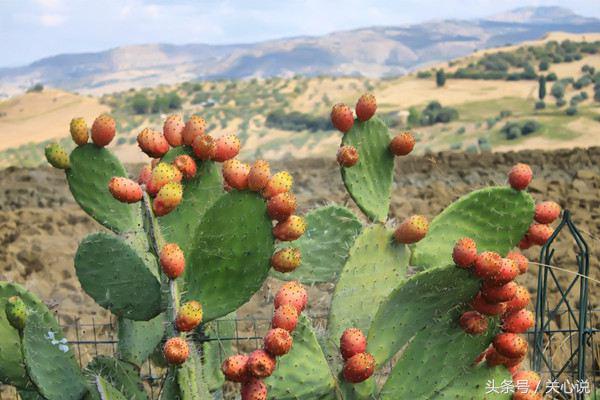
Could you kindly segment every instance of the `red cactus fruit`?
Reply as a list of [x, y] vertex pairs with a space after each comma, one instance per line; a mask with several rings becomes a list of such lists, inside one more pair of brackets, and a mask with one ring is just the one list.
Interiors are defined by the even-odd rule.
[[268, 199], [281, 193], [290, 191], [292, 187], [293, 183], [293, 179], [291, 175], [286, 171], [281, 171], [272, 176], [269, 180], [266, 186], [263, 191], [263, 197]]
[[187, 332], [191, 331], [197, 327], [202, 321], [203, 315], [202, 305], [198, 301], [192, 300], [182, 305], [178, 311], [175, 322], [177, 329], [181, 332]]
[[399, 243], [408, 244], [416, 243], [424, 238], [428, 232], [429, 224], [427, 218], [422, 215], [414, 215], [404, 220], [397, 228], [394, 233], [395, 240]]
[[525, 333], [529, 329], [533, 327], [535, 322], [533, 313], [525, 309], [520, 310], [511, 312], [504, 315], [502, 319], [502, 328], [505, 332], [518, 333]]
[[250, 166], [236, 159], [228, 159], [223, 163], [223, 167], [222, 171], [224, 179], [230, 186], [238, 190], [245, 190], [248, 185], [248, 178], [250, 171]]
[[541, 203], [538, 203], [535, 208], [535, 213], [534, 218], [536, 222], [543, 224], [549, 224], [555, 221], [560, 215], [561, 209], [560, 205], [553, 201], [545, 201]]
[[226, 380], [233, 382], [245, 382], [248, 378], [248, 370], [247, 366], [248, 362], [248, 356], [244, 354], [239, 354], [228, 357], [221, 365], [221, 370], [225, 376]]
[[204, 134], [206, 127], [206, 121], [201, 117], [196, 115], [192, 115], [185, 125], [181, 133], [182, 137], [183, 144], [191, 146], [196, 138]]
[[274, 306], [276, 309], [284, 305], [290, 305], [294, 307], [299, 315], [305, 309], [308, 299], [308, 294], [304, 287], [298, 281], [290, 281], [281, 286], [281, 287], [277, 292], [274, 299]]
[[295, 240], [299, 238], [303, 235], [306, 230], [307, 226], [304, 218], [296, 215], [292, 215], [286, 219], [276, 224], [276, 226], [272, 228], [273, 236], [277, 239], [283, 241], [291, 241]]
[[527, 234], [527, 238], [533, 243], [540, 246], [544, 245], [553, 234], [553, 229], [549, 225], [543, 224], [533, 223], [529, 228]]
[[474, 264], [474, 269], [473, 271], [476, 276], [483, 279], [490, 279], [497, 275], [500, 270], [500, 266], [502, 257], [498, 253], [489, 251], [485, 251], [477, 255]]
[[162, 133], [153, 130], [149, 128], [145, 128], [139, 133], [137, 137], [137, 141], [138, 145], [143, 152], [152, 158], [159, 158], [168, 152], [169, 148], [169, 144]]
[[175, 243], [168, 243], [163, 246], [160, 252], [159, 256], [159, 260], [162, 270], [165, 275], [171, 279], [175, 279], [180, 276], [183, 272], [185, 268], [185, 259], [184, 254], [180, 247]]
[[271, 375], [275, 369], [276, 363], [276, 359], [263, 349], [259, 349], [252, 352], [249, 356], [247, 366], [249, 374], [257, 378], [265, 378]]
[[518, 285], [517, 286], [514, 296], [510, 300], [506, 302], [506, 313], [510, 313], [516, 311], [526, 308], [530, 302], [530, 294], [528, 290], [524, 286]]
[[192, 148], [196, 157], [201, 160], [205, 161], [213, 159], [215, 155], [216, 149], [216, 144], [212, 136], [206, 134], [202, 134], [204, 135], [197, 136], [192, 143]]
[[116, 123], [114, 119], [110, 116], [106, 114], [102, 114], [94, 120], [91, 130], [92, 141], [96, 146], [100, 147], [104, 147], [110, 143], [114, 137], [116, 133]]
[[492, 316], [496, 315], [500, 315], [504, 313], [506, 309], [506, 303], [490, 303], [486, 301], [481, 292], [478, 292], [475, 297], [471, 302], [472, 307], [478, 312], [485, 315]]
[[140, 185], [132, 180], [122, 177], [114, 177], [109, 181], [108, 188], [110, 192], [114, 198], [121, 202], [128, 203], [134, 203], [139, 201], [142, 199], [143, 193]]
[[273, 269], [279, 272], [284, 273], [288, 273], [294, 271], [301, 263], [301, 254], [300, 249], [296, 248], [286, 248], [276, 251], [271, 258], [270, 262]]
[[148, 185], [152, 176], [152, 168], [150, 164], [146, 165], [142, 168], [138, 177], [138, 182], [139, 184]]
[[267, 202], [267, 212], [270, 218], [279, 221], [283, 221], [290, 217], [294, 213], [296, 209], [296, 198], [294, 194], [290, 192], [284, 192], [270, 198]]
[[375, 368], [375, 361], [373, 356], [368, 353], [365, 352], [354, 355], [345, 362], [343, 370], [343, 375], [345, 380], [351, 383], [360, 383], [372, 376]]
[[498, 273], [490, 278], [486, 279], [486, 285], [494, 285], [501, 286], [506, 284], [510, 282], [516, 278], [519, 274], [519, 269], [515, 261], [507, 258], [501, 258]]
[[[512, 376], [513, 382], [517, 388], [516, 388], [515, 392], [536, 392], [540, 387], [541, 379], [540, 375], [533, 371], [516, 371]], [[525, 390], [517, 390], [520, 388]]]
[[458, 266], [462, 268], [468, 268], [472, 266], [475, 261], [477, 257], [477, 249], [475, 241], [472, 239], [467, 237], [463, 237], [457, 241], [453, 249], [452, 255], [454, 263]]
[[184, 179], [190, 180], [194, 177], [197, 171], [197, 167], [196, 163], [193, 158], [188, 155], [180, 155], [175, 158], [174, 163], [176, 167], [182, 174]]
[[512, 188], [516, 190], [524, 190], [528, 186], [531, 181], [533, 176], [532, 171], [529, 165], [521, 163], [519, 163], [514, 166], [510, 169], [508, 176], [509, 183]]
[[372, 94], [368, 93], [362, 95], [357, 102], [355, 109], [357, 117], [360, 121], [366, 121], [370, 119], [375, 113], [377, 108], [377, 105], [375, 97]]
[[365, 336], [361, 330], [357, 328], [347, 328], [343, 333], [340, 338], [340, 351], [344, 360], [348, 360], [355, 355], [366, 351], [367, 344], [367, 340]]
[[237, 156], [240, 150], [241, 145], [239, 140], [237, 136], [233, 134], [228, 134], [230, 135], [225, 135], [219, 138], [215, 141], [215, 153], [213, 159], [218, 162], [223, 162], [227, 160], [231, 159]]
[[286, 304], [276, 308], [272, 318], [272, 328], [280, 328], [292, 332], [296, 327], [298, 320], [298, 313], [295, 307], [288, 304]]
[[187, 342], [183, 338], [179, 337], [172, 337], [166, 341], [163, 347], [163, 353], [164, 357], [169, 364], [174, 365], [179, 365], [184, 363], [187, 359], [189, 355], [189, 347]]
[[533, 244], [526, 235], [519, 241], [518, 246], [518, 248], [522, 250], [524, 250], [528, 249], [533, 246]]
[[181, 146], [183, 142], [182, 132], [183, 132], [185, 125], [181, 116], [180, 115], [172, 114], [167, 117], [163, 125], [163, 134], [170, 146], [174, 147]]
[[489, 367], [494, 367], [499, 365], [503, 365], [508, 368], [510, 368], [520, 364], [524, 358], [509, 358], [504, 356], [500, 354], [492, 347], [486, 352], [486, 362]]
[[333, 106], [330, 117], [331, 117], [331, 121], [334, 127], [343, 133], [347, 133], [352, 127], [354, 123], [354, 117], [352, 112], [350, 108], [344, 104], [340, 103]]
[[390, 151], [396, 156], [403, 156], [407, 155], [412, 152], [416, 142], [414, 136], [409, 132], [403, 132], [393, 138], [390, 143], [389, 146]]
[[264, 160], [256, 160], [250, 169], [250, 172], [248, 178], [248, 188], [253, 191], [260, 191], [264, 189], [268, 183], [271, 176], [270, 167], [269, 163]]
[[473, 335], [478, 335], [482, 334], [486, 332], [488, 328], [488, 322], [487, 318], [483, 315], [476, 311], [466, 311], [460, 316], [459, 323], [462, 329], [467, 333]]
[[264, 339], [264, 348], [270, 355], [275, 356], [281, 356], [287, 354], [290, 350], [292, 346], [293, 342], [293, 338], [288, 331], [280, 328], [276, 328], [269, 330]]
[[519, 269], [519, 273], [522, 274], [527, 273], [529, 261], [528, 260], [524, 255], [517, 251], [512, 251], [507, 254], [506, 258], [508, 258], [516, 262], [517, 265]]
[[354, 146], [346, 145], [342, 146], [338, 149], [336, 158], [339, 165], [348, 168], [354, 166], [359, 160], [359, 154], [357, 150]]
[[161, 188], [153, 201], [153, 207], [154, 213], [158, 216], [163, 216], [169, 213], [175, 209], [180, 203], [182, 199], [183, 195], [183, 188], [181, 184], [177, 182], [169, 182]]
[[260, 379], [255, 378], [251, 378], [242, 384], [241, 395], [241, 400], [267, 400], [267, 396], [268, 392], [266, 384]]
[[500, 286], [497, 286], [486, 281], [482, 284], [481, 292], [486, 301], [490, 303], [495, 303], [506, 302], [512, 299], [516, 295], [518, 284], [512, 281]]
[[527, 353], [528, 347], [527, 341], [521, 336], [517, 334], [508, 332], [504, 332], [496, 335], [493, 341], [493, 345], [496, 351], [500, 354], [506, 357], [514, 359], [523, 357]]
[[161, 188], [168, 183], [173, 182], [180, 182], [182, 177], [181, 172], [174, 166], [170, 164], [164, 162], [160, 162], [154, 167], [153, 167], [151, 176], [149, 180], [146, 185], [146, 188], [149, 194], [156, 195]]

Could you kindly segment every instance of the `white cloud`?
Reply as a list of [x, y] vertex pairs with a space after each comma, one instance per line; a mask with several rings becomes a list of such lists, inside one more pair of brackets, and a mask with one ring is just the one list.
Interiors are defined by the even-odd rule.
[[45, 8], [53, 9], [57, 8], [61, 6], [61, 0], [36, 0], [36, 3]]
[[61, 25], [67, 20], [66, 16], [58, 14], [44, 14], [39, 16], [39, 20], [41, 24], [42, 25], [46, 27], [56, 27]]

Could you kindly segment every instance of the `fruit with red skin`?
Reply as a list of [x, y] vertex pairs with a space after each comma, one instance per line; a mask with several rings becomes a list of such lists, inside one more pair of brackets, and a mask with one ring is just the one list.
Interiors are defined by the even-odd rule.
[[505, 332], [518, 333], [524, 333], [528, 330], [533, 327], [535, 322], [533, 313], [525, 309], [520, 310], [511, 312], [504, 315], [502, 319], [502, 328]]
[[287, 354], [290, 350], [292, 346], [293, 342], [293, 338], [288, 331], [280, 328], [275, 328], [268, 331], [264, 338], [264, 348], [270, 355], [275, 356], [281, 356]]
[[173, 182], [180, 182], [182, 178], [181, 172], [174, 166], [170, 164], [162, 162], [159, 162], [152, 170], [152, 174], [146, 188], [149, 194], [156, 195], [161, 188], [168, 183]]
[[204, 134], [206, 127], [206, 121], [201, 117], [196, 115], [192, 115], [185, 125], [181, 133], [182, 137], [183, 144], [191, 146], [196, 138]]
[[257, 378], [265, 378], [271, 375], [275, 369], [276, 363], [276, 359], [263, 349], [257, 349], [250, 354], [247, 362], [248, 373]]
[[227, 160], [232, 159], [238, 155], [241, 145], [239, 140], [237, 136], [232, 134], [228, 134], [230, 135], [225, 135], [219, 138], [215, 141], [215, 153], [213, 159], [218, 162], [223, 162]]
[[338, 149], [336, 158], [339, 165], [348, 168], [354, 166], [359, 160], [359, 154], [357, 150], [354, 146], [346, 145], [342, 146]]
[[498, 253], [489, 251], [485, 251], [477, 255], [474, 263], [474, 267], [473, 271], [476, 276], [483, 279], [491, 279], [499, 273], [501, 261], [502, 257]]
[[518, 285], [517, 286], [515, 294], [512, 299], [506, 302], [506, 313], [510, 313], [516, 311], [526, 308], [530, 302], [530, 294], [528, 290], [524, 286]]
[[517, 265], [519, 269], [519, 273], [522, 274], [526, 273], [528, 269], [528, 264], [529, 264], [528, 260], [524, 255], [517, 251], [512, 251], [507, 254], [506, 258], [510, 259], [516, 262]]
[[540, 246], [544, 245], [553, 234], [553, 229], [549, 225], [545, 224], [533, 223], [529, 228], [527, 234], [527, 238], [533, 243]]
[[215, 155], [216, 149], [216, 144], [212, 136], [204, 134], [197, 137], [193, 140], [192, 146], [195, 156], [199, 159], [205, 161], [213, 159]]
[[290, 305], [294, 307], [299, 315], [305, 309], [308, 299], [308, 294], [304, 287], [298, 281], [290, 281], [281, 286], [277, 292], [274, 299], [274, 306], [276, 309], [284, 305]]
[[414, 136], [409, 132], [404, 132], [395, 136], [390, 142], [389, 147], [390, 151], [396, 156], [403, 156], [407, 155], [412, 152], [416, 142]]
[[481, 292], [486, 301], [490, 303], [497, 303], [506, 302], [512, 299], [516, 295], [518, 284], [512, 281], [500, 286], [494, 284], [490, 284], [487, 280], [482, 284]]
[[489, 348], [480, 353], [473, 361], [473, 365], [476, 365], [482, 362], [485, 358], [487, 354], [492, 348], [490, 346]]
[[291, 241], [296, 240], [301, 237], [304, 233], [307, 227], [304, 218], [296, 215], [290, 215], [286, 220], [278, 222], [276, 226], [272, 230], [273, 236], [277, 239], [283, 241]]
[[486, 301], [481, 292], [478, 292], [475, 297], [471, 302], [472, 307], [478, 312], [485, 315], [491, 316], [500, 315], [504, 313], [506, 309], [506, 303], [490, 303]]
[[266, 384], [262, 380], [255, 378], [251, 378], [242, 384], [241, 395], [241, 400], [267, 400], [267, 396], [268, 392]]
[[168, 152], [169, 148], [169, 144], [162, 133], [153, 130], [148, 128], [144, 128], [137, 136], [137, 141], [138, 145], [143, 152], [152, 158], [159, 158]]
[[377, 107], [376, 99], [372, 94], [366, 93], [361, 96], [357, 102], [355, 107], [355, 111], [358, 119], [363, 122], [368, 120], [375, 114]]
[[467, 237], [463, 237], [457, 241], [453, 249], [452, 255], [454, 263], [458, 266], [462, 268], [468, 268], [472, 266], [475, 261], [477, 257], [477, 249], [475, 241], [472, 239]]
[[177, 182], [169, 182], [160, 189], [153, 201], [153, 209], [156, 216], [164, 216], [172, 211], [181, 203], [183, 195], [183, 188], [181, 184]]
[[171, 279], [175, 279], [179, 277], [184, 272], [185, 266], [185, 257], [183, 252], [179, 246], [175, 243], [168, 243], [163, 246], [159, 254], [159, 260], [161, 267], [164, 274]]
[[121, 202], [128, 203], [134, 203], [139, 201], [142, 199], [143, 193], [142, 189], [139, 184], [127, 178], [123, 177], [114, 177], [109, 181], [108, 188], [114, 198]]
[[491, 277], [486, 280], [486, 284], [491, 285], [501, 286], [506, 284], [515, 279], [519, 274], [519, 269], [515, 261], [507, 258], [501, 258], [499, 265], [498, 273]]
[[427, 218], [422, 215], [414, 215], [405, 219], [397, 228], [394, 233], [395, 240], [399, 243], [408, 244], [416, 243], [425, 237], [428, 231], [429, 225]]
[[295, 307], [289, 304], [285, 304], [277, 308], [274, 312], [272, 319], [272, 328], [280, 328], [292, 332], [296, 328], [298, 321], [298, 313]]
[[508, 368], [510, 368], [519, 365], [522, 361], [524, 357], [518, 358], [509, 358], [504, 356], [500, 354], [492, 347], [486, 352], [486, 362], [489, 367], [494, 367], [499, 365], [503, 365]]
[[104, 147], [110, 143], [113, 139], [116, 133], [116, 123], [114, 119], [110, 116], [106, 114], [102, 114], [94, 120], [91, 128], [91, 132], [92, 140], [95, 145], [99, 147]]
[[196, 163], [193, 158], [188, 155], [180, 155], [175, 158], [174, 163], [176, 167], [182, 174], [184, 179], [190, 180], [194, 177], [197, 171], [197, 167]]
[[518, 248], [522, 250], [524, 250], [528, 249], [533, 246], [533, 244], [526, 235], [519, 241], [518, 246]]
[[[513, 383], [520, 388], [522, 388], [531, 392], [535, 392], [539, 389], [541, 381], [540, 375], [533, 371], [517, 371], [512, 375]], [[518, 384], [519, 381], [522, 384]]]
[[250, 171], [250, 166], [236, 159], [229, 159], [224, 162], [222, 171], [224, 179], [230, 186], [238, 190], [245, 190], [248, 185], [248, 178]]
[[512, 400], [543, 400], [543, 395], [544, 394], [531, 391], [529, 391], [525, 393], [521, 392], [515, 392], [513, 395]]
[[280, 171], [271, 177], [263, 191], [263, 197], [268, 199], [281, 193], [287, 192], [291, 190], [293, 183], [293, 177], [286, 171]]
[[300, 249], [296, 248], [285, 248], [275, 252], [271, 258], [270, 263], [274, 270], [283, 273], [288, 273], [294, 271], [301, 263], [301, 254]]
[[354, 117], [352, 112], [350, 108], [344, 104], [340, 103], [334, 105], [330, 115], [333, 126], [341, 132], [346, 133], [351, 129], [354, 123]]
[[367, 344], [367, 340], [365, 336], [361, 330], [357, 328], [347, 328], [342, 334], [340, 338], [340, 351], [344, 360], [348, 360], [355, 355], [366, 351]]
[[531, 181], [533, 176], [532, 171], [529, 165], [521, 163], [519, 163], [514, 166], [510, 169], [508, 176], [509, 183], [512, 188], [516, 190], [525, 190]]
[[527, 352], [528, 348], [527, 341], [521, 336], [514, 333], [507, 332], [496, 335], [493, 341], [493, 345], [496, 351], [500, 354], [511, 359], [524, 357]]
[[233, 382], [245, 382], [248, 378], [248, 371], [247, 366], [248, 360], [248, 356], [244, 354], [238, 354], [229, 357], [225, 359], [221, 366], [221, 370], [224, 375], [226, 380]]
[[183, 338], [179, 337], [172, 337], [166, 341], [163, 347], [163, 353], [164, 357], [168, 364], [175, 365], [180, 365], [184, 363], [187, 359], [189, 355], [189, 347], [187, 342]]
[[187, 332], [191, 331], [197, 327], [202, 321], [203, 314], [202, 305], [198, 301], [192, 300], [182, 305], [178, 311], [175, 323], [178, 331], [183, 332]]
[[371, 377], [375, 368], [375, 361], [373, 356], [368, 353], [365, 352], [354, 355], [345, 362], [343, 370], [343, 375], [345, 380], [352, 383], [359, 383], [364, 381]]
[[248, 178], [248, 188], [253, 191], [260, 191], [264, 189], [267, 185], [271, 176], [270, 167], [269, 163], [264, 160], [256, 160], [250, 169], [250, 172]]
[[152, 168], [150, 164], [144, 166], [141, 170], [138, 178], [138, 182], [139, 184], [148, 185], [152, 176]]
[[267, 213], [271, 219], [279, 221], [283, 221], [290, 217], [296, 210], [296, 198], [294, 194], [290, 192], [284, 192], [270, 198], [267, 202]]
[[163, 125], [163, 134], [170, 146], [175, 147], [183, 145], [183, 140], [182, 133], [185, 127], [185, 123], [180, 115], [172, 114], [167, 117]]
[[487, 318], [483, 315], [476, 311], [466, 311], [460, 316], [459, 323], [462, 329], [467, 333], [473, 335], [480, 335], [486, 332], [488, 328], [488, 322]]
[[70, 130], [71, 136], [74, 142], [79, 146], [83, 145], [87, 143], [89, 139], [89, 134], [87, 124], [83, 118], [73, 118], [70, 123]]
[[534, 218], [536, 222], [543, 224], [549, 224], [555, 221], [560, 215], [561, 209], [560, 205], [553, 201], [544, 201], [544, 202], [536, 204]]

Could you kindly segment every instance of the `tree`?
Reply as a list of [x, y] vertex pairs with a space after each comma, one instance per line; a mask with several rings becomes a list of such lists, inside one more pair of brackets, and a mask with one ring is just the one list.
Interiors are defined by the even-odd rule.
[[540, 71], [544, 71], [548, 70], [549, 66], [549, 64], [547, 60], [542, 60], [539, 64], [539, 69]]
[[137, 114], [143, 114], [147, 113], [150, 107], [150, 101], [145, 94], [141, 93], [136, 93], [133, 97], [131, 103], [132, 108], [134, 113]]
[[552, 85], [551, 93], [553, 97], [554, 97], [558, 100], [562, 99], [564, 96], [565, 92], [565, 88], [562, 82], [556, 82], [556, 83]]
[[546, 79], [542, 74], [539, 79], [539, 85], [538, 96], [540, 100], [543, 100], [545, 98], [546, 94]]
[[436, 71], [436, 83], [438, 87], [442, 87], [445, 85], [446, 77], [445, 73], [443, 69], [440, 69]]

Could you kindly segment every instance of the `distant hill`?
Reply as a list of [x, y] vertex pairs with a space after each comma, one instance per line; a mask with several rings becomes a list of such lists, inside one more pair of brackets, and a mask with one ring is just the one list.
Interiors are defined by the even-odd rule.
[[358, 75], [370, 77], [397, 76], [425, 65], [464, 56], [476, 50], [539, 38], [552, 31], [561, 31], [575, 33], [600, 32], [600, 19], [578, 16], [568, 9], [558, 7], [527, 7], [477, 20], [453, 20], [435, 21], [406, 26], [373, 27], [332, 33], [324, 36], [287, 38], [251, 44], [229, 45], [190, 44], [186, 45], [153, 44], [121, 47], [97, 53], [65, 54], [39, 60], [27, 66], [12, 68], [0, 68], [0, 98], [22, 92], [31, 85], [39, 82], [66, 90], [97, 94], [142, 87], [150, 87], [197, 79], [266, 77], [274, 76], [289, 77], [298, 74], [307, 76], [330, 75]]

